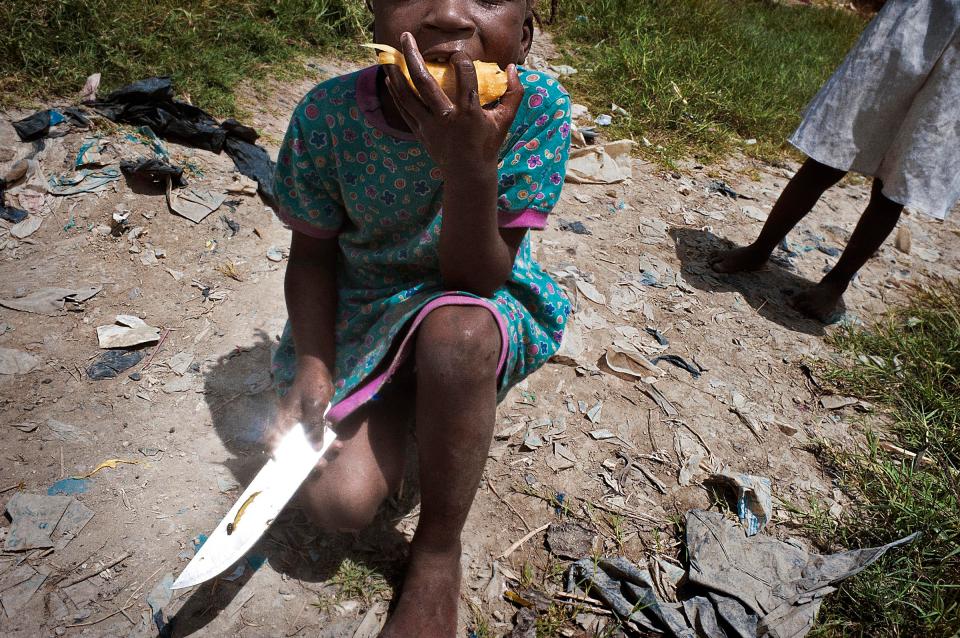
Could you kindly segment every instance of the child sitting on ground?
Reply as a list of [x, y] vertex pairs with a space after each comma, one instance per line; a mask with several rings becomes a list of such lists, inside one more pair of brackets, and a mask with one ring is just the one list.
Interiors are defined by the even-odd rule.
[[[528, 229], [542, 229], [561, 192], [569, 144], [569, 97], [552, 77], [516, 67], [528, 55], [533, 35], [533, 0], [372, 0], [375, 41], [402, 50], [417, 92], [394, 64], [372, 67], [318, 84], [296, 108], [279, 156], [276, 181], [280, 218], [294, 231], [284, 286], [289, 320], [273, 365], [282, 400], [278, 432], [296, 420], [317, 428], [328, 401], [340, 448], [303, 487], [300, 495], [316, 523], [326, 530], [357, 530], [371, 523], [382, 501], [397, 490], [403, 473], [407, 431], [405, 417], [413, 413], [420, 468], [421, 508], [401, 595], [382, 637], [450, 637], [456, 634], [460, 583], [461, 533], [482, 474], [494, 426], [496, 405], [508, 389], [539, 367], [558, 349], [570, 305], [559, 288], [531, 258]], [[493, 105], [480, 105], [473, 60], [495, 62], [509, 75], [506, 93]], [[456, 95], [448, 98], [427, 71], [425, 63], [448, 64], [456, 76]]]
[[810, 211], [822, 194], [850, 170], [874, 177], [871, 198], [837, 264], [814, 287], [794, 297], [793, 306], [806, 315], [824, 322], [831, 320], [850, 281], [893, 230], [905, 205], [942, 220], [960, 197], [960, 3], [955, 0], [888, 0], [839, 68], [810, 103], [802, 122], [789, 141], [809, 157], [781, 194], [757, 239], [751, 245], [715, 255], [710, 263], [715, 270], [726, 273], [761, 268], [784, 237]]

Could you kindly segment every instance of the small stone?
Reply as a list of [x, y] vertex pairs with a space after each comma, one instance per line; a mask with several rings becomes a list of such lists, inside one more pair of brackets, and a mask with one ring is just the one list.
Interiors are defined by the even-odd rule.
[[134, 372], [129, 375], [129, 378], [134, 381], [139, 381], [141, 380], [142, 376], [139, 372]]
[[895, 240], [895, 245], [896, 249], [905, 254], [909, 254], [911, 252], [912, 242], [911, 232], [907, 227], [901, 226], [898, 230]]
[[271, 247], [271, 248], [267, 250], [266, 255], [267, 259], [273, 262], [279, 262], [283, 260], [283, 255], [282, 251], [275, 247]]

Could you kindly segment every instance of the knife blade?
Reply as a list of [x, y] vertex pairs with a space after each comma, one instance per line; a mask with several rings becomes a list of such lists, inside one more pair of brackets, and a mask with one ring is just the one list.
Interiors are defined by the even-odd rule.
[[336, 439], [336, 433], [325, 424], [321, 446], [315, 449], [307, 437], [303, 424], [297, 423], [282, 438], [273, 455], [243, 492], [172, 585], [172, 589], [184, 588], [199, 584], [222, 573], [246, 554], [269, 527]]

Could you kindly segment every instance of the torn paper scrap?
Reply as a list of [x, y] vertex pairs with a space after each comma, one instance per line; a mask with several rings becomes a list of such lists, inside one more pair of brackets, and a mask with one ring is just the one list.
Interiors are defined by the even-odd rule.
[[31, 215], [24, 220], [10, 227], [9, 232], [11, 236], [17, 239], [23, 239], [30, 236], [39, 229], [42, 223], [43, 219], [36, 215]]
[[4, 347], [0, 347], [0, 375], [16, 375], [29, 373], [38, 366], [42, 362], [39, 358], [27, 352]]
[[632, 163], [631, 152], [634, 142], [630, 140], [619, 140], [605, 144], [571, 150], [567, 165], [566, 180], [571, 183], [600, 184], [616, 183], [632, 177]]
[[226, 198], [225, 194], [190, 188], [172, 190], [170, 180], [168, 180], [166, 193], [168, 205], [173, 212], [195, 223], [199, 223], [222, 205]]
[[15, 310], [51, 316], [55, 316], [61, 313], [65, 306], [65, 302], [76, 303], [84, 302], [101, 292], [102, 285], [71, 288], [50, 287], [39, 289], [25, 296], [0, 300], [0, 305]]
[[6, 506], [6, 511], [12, 520], [4, 544], [4, 551], [23, 551], [33, 549], [54, 547], [54, 542], [50, 537], [73, 498], [69, 496], [53, 496], [30, 494], [19, 492], [12, 497]]
[[620, 374], [637, 379], [648, 377], [657, 377], [663, 375], [664, 371], [645, 358], [641, 353], [632, 347], [628, 347], [623, 344], [614, 344], [606, 349], [604, 361], [611, 370]]
[[0, 601], [7, 616], [11, 618], [25, 606], [30, 599], [39, 589], [47, 577], [49, 568], [45, 566], [40, 566], [35, 569], [27, 565], [22, 565], [14, 571], [17, 575], [17, 579], [26, 576], [23, 580], [9, 587], [3, 587], [0, 591]]
[[129, 347], [158, 341], [160, 329], [147, 324], [140, 318], [130, 315], [116, 315], [116, 324], [96, 327], [100, 348], [118, 348]]

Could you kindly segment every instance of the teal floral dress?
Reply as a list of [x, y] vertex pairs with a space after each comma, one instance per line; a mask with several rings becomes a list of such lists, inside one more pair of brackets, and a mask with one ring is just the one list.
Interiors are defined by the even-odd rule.
[[[438, 250], [443, 184], [439, 170], [413, 135], [388, 126], [376, 93], [379, 67], [372, 67], [332, 79], [317, 85], [296, 108], [279, 155], [275, 183], [279, 204], [278, 217], [293, 230], [318, 238], [338, 239], [335, 396], [330, 418], [337, 422], [374, 396], [409, 353], [415, 328], [431, 310], [444, 305], [474, 305], [489, 309], [500, 328], [503, 346], [500, 359], [500, 398], [514, 385], [545, 363], [559, 347], [570, 305], [559, 287], [532, 258], [528, 233], [522, 241], [510, 279], [489, 300], [441, 287]], [[502, 227], [542, 229], [561, 192], [570, 142], [570, 101], [565, 89], [552, 77], [521, 68], [518, 72], [526, 94], [500, 155], [497, 223]], [[287, 391], [296, 374], [294, 345], [288, 321], [272, 364], [279, 393]]]

